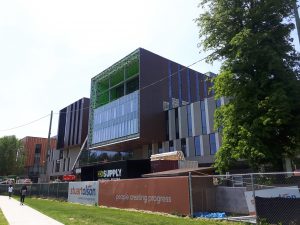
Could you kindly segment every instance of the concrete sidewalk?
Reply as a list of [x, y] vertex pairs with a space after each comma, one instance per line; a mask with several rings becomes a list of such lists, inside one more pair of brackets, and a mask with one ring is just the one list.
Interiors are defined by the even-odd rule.
[[25, 205], [20, 205], [20, 202], [12, 198], [10, 200], [8, 196], [0, 196], [0, 207], [9, 224], [12, 225], [61, 225], [63, 224], [27, 206], [26, 205], [26, 198], [25, 201]]

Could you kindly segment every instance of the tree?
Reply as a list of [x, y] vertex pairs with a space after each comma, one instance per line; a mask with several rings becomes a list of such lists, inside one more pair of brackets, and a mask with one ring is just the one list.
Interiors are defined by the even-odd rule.
[[200, 37], [203, 48], [213, 52], [208, 58], [208, 63], [217, 60], [223, 60], [220, 73], [214, 80], [214, 88], [217, 98], [224, 96], [228, 98], [230, 102], [216, 111], [216, 126], [221, 128], [222, 140], [222, 145], [216, 155], [215, 167], [221, 172], [228, 170], [239, 159], [246, 159], [253, 169], [257, 169], [263, 164], [270, 164], [274, 170], [281, 170], [283, 157], [294, 157], [299, 154], [300, 138], [300, 96], [299, 73], [299, 55], [295, 50], [289, 33], [295, 28], [291, 20], [293, 13], [293, 0], [202, 0], [200, 5], [206, 10], [196, 21], [200, 29]]
[[14, 136], [5, 136], [0, 138], [0, 175], [12, 175], [10, 174], [18, 175], [22, 174], [24, 169], [24, 156], [20, 141]]

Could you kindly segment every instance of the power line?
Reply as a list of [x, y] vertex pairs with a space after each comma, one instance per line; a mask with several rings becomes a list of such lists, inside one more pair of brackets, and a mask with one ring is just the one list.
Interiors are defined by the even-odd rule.
[[[180, 72], [186, 69], [188, 69], [198, 63], [204, 60], [212, 55], [217, 52], [214, 52], [198, 60], [187, 66], [185, 66], [179, 70], [175, 72], [174, 71], [171, 75], [167, 75], [162, 78], [159, 80], [153, 82], [139, 89], [140, 91], [145, 89], [151, 86], [156, 85], [161, 82], [170, 77], [172, 77], [179, 73]], [[89, 107], [85, 107], [85, 108], [74, 110], [72, 110], [64, 112], [57, 112], [53, 114], [56, 114], [65, 113], [65, 114], [69, 113], [83, 110], [87, 110], [91, 108]]]
[[[141, 88], [138, 90], [143, 90], [151, 86], [156, 85], [161, 82], [168, 78], [173, 76], [177, 74], [177, 73], [189, 68], [198, 63], [204, 60], [210, 56], [216, 52], [214, 52], [200, 59], [185, 67], [184, 67], [179, 70], [175, 72], [170, 75], [164, 76], [163, 78]], [[46, 115], [42, 117], [32, 121], [25, 124], [20, 125], [15, 127], [0, 130], [0, 132], [2, 132], [12, 130], [26, 126], [27, 126], [38, 121], [47, 117], [51, 115], [49, 114]], [[90, 107], [86, 107], [84, 108], [75, 110], [71, 110], [66, 112], [56, 112], [53, 114], [67, 113], [90, 109]]]
[[12, 130], [26, 126], [27, 126], [34, 123], [47, 117], [51, 115], [49, 114], [46, 115], [42, 117], [32, 121], [25, 124], [24, 124], [14, 127], [6, 129], [4, 129], [0, 130], [0, 132], [8, 131]]

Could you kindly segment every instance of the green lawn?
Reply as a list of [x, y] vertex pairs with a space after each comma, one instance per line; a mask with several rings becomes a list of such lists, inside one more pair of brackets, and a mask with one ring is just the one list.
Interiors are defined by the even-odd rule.
[[233, 223], [224, 221], [220, 222], [211, 220], [194, 219], [171, 216], [167, 216], [140, 212], [106, 208], [103, 208], [95, 206], [88, 206], [70, 203], [66, 202], [62, 202], [51, 200], [47, 200], [31, 198], [26, 198], [25, 204], [32, 207], [45, 214], [65, 224], [80, 225], [94, 225], [98, 224], [105, 225], [132, 225], [136, 224], [149, 225], [197, 225], [239, 225], [239, 223]]
[[3, 225], [8, 225], [8, 223], [3, 214], [0, 208], [0, 224]]

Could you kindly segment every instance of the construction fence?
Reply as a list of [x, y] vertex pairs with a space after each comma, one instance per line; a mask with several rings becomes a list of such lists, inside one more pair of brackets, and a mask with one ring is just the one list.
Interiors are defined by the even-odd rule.
[[[26, 184], [27, 188], [27, 196], [32, 197], [30, 196], [45, 198], [52, 198], [64, 200], [68, 201], [68, 190], [69, 184], [67, 183], [34, 183], [32, 184]], [[0, 187], [0, 194], [3, 195], [7, 195], [8, 193], [8, 184], [1, 184]], [[13, 184], [14, 190], [13, 194], [15, 195], [19, 195], [21, 187], [25, 184]]]
[[300, 174], [290, 173], [255, 173], [251, 174], [235, 174], [203, 176], [192, 177], [192, 209], [192, 214], [195, 215], [205, 212], [225, 212], [226, 219], [233, 220], [243, 221], [251, 223], [260, 223], [290, 225], [300, 224]]
[[[104, 205], [109, 207], [128, 208], [162, 212], [179, 215], [187, 215], [195, 217], [217, 218], [220, 219], [242, 221], [250, 223], [263, 223], [289, 225], [300, 224], [300, 178], [299, 174], [289, 173], [264, 173], [242, 174], [212, 175], [197, 174], [193, 172], [186, 176], [159, 177], [122, 180], [105, 180], [85, 182], [56, 183], [46, 184], [34, 184], [28, 185], [28, 194], [32, 196], [56, 198], [86, 204]], [[0, 185], [0, 194], [7, 193], [7, 185]], [[15, 191], [18, 192], [22, 185], [15, 185]]]

